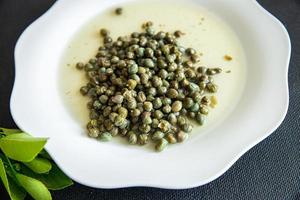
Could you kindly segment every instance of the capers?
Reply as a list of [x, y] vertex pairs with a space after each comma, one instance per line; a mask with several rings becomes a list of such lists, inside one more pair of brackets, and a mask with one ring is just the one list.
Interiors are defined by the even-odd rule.
[[175, 101], [172, 105], [172, 111], [175, 112], [179, 112], [182, 108], [182, 102], [180, 101]]
[[174, 89], [170, 89], [168, 92], [168, 94], [167, 94], [169, 98], [173, 99], [177, 98], [178, 94], [178, 91]]
[[133, 64], [129, 66], [128, 69], [128, 73], [131, 74], [136, 74], [138, 71], [138, 65], [137, 64]]
[[165, 133], [169, 131], [170, 129], [170, 123], [169, 122], [165, 120], [161, 120], [158, 126], [161, 130], [164, 134]]
[[128, 110], [124, 107], [119, 107], [118, 110], [119, 115], [124, 118], [126, 118], [128, 115]]
[[160, 131], [156, 131], [152, 136], [152, 140], [158, 140], [162, 139], [165, 135], [164, 133]]
[[84, 63], [80, 62], [79, 61], [76, 65], [76, 67], [79, 71], [80, 70], [84, 69]]
[[[169, 145], [185, 141], [188, 137], [193, 128], [191, 121], [192, 120], [203, 126], [211, 108], [216, 107], [217, 99], [212, 95], [218, 91], [215, 76], [222, 72], [222, 68], [210, 68], [199, 66], [200, 56], [196, 49], [179, 46], [177, 39], [185, 34], [179, 30], [172, 32], [156, 32], [153, 26], [153, 22], [149, 21], [143, 24], [143, 32], [134, 32], [127, 36], [121, 36], [114, 40], [108, 29], [102, 28], [99, 35], [103, 38], [103, 44], [98, 50], [95, 56], [86, 63], [78, 62], [75, 67], [86, 74], [88, 84], [80, 88], [80, 92], [83, 96], [87, 96], [91, 101], [86, 105], [90, 111], [90, 120], [87, 125], [88, 136], [104, 141], [109, 141], [112, 137], [117, 135], [125, 137], [130, 145], [138, 144], [145, 145], [151, 140], [155, 142], [157, 151], [161, 151]], [[117, 8], [114, 13], [120, 16], [123, 12], [123, 8]]]
[[162, 138], [162, 140], [161, 138], [155, 147], [156, 151], [160, 152], [164, 150], [167, 146], [168, 145], [168, 141], [166, 139]]
[[111, 140], [112, 136], [109, 132], [106, 132], [102, 133], [99, 137], [100, 140], [106, 142]]
[[141, 136], [140, 134], [138, 138], [139, 144], [144, 145], [148, 143], [149, 139], [149, 138], [148, 134], [141, 134]]
[[172, 108], [169, 104], [167, 105], [165, 105], [162, 109], [163, 112], [167, 114], [171, 112]]
[[103, 29], [100, 30], [100, 35], [104, 37], [108, 36], [109, 35], [109, 31], [108, 30], [103, 28]]
[[182, 131], [179, 131], [177, 134], [177, 140], [178, 142], [182, 142], [186, 140], [187, 139], [189, 135], [186, 133]]
[[187, 55], [191, 56], [196, 54], [196, 50], [192, 48], [187, 48], [185, 52]]
[[206, 87], [208, 91], [212, 93], [216, 93], [218, 89], [218, 86], [216, 84], [209, 82], [211, 83], [208, 83]]
[[182, 126], [182, 130], [187, 133], [190, 133], [191, 132], [193, 127], [192, 126], [191, 124], [187, 123]]
[[168, 142], [168, 143], [173, 144], [177, 143], [177, 140], [175, 136], [173, 135], [175, 134], [168, 133], [166, 136], [166, 138]]
[[160, 119], [163, 118], [164, 115], [163, 112], [159, 111], [161, 110], [157, 110], [154, 112], [154, 116], [156, 119]]
[[192, 98], [188, 97], [184, 99], [183, 103], [183, 107], [187, 109], [191, 108], [194, 104], [194, 102]]
[[95, 138], [97, 138], [100, 133], [100, 130], [97, 128], [89, 128], [88, 131], [89, 136]]
[[117, 15], [122, 15], [123, 11], [123, 8], [117, 8], [116, 7], [115, 12]]
[[150, 68], [154, 68], [155, 65], [154, 64], [153, 60], [149, 58], [146, 58], [144, 61], [144, 66]]
[[202, 126], [204, 124], [205, 120], [205, 118], [203, 114], [201, 113], [197, 113], [196, 116], [196, 120], [198, 124]]
[[111, 101], [116, 104], [122, 104], [124, 97], [121, 95], [114, 95], [116, 96], [111, 97]]
[[178, 30], [174, 32], [175, 37], [179, 38], [180, 37], [185, 34], [179, 30]]
[[128, 137], [128, 142], [133, 145], [137, 143], [138, 139], [136, 133], [133, 131], [129, 131], [127, 135]]
[[80, 93], [85, 96], [86, 95], [88, 94], [89, 90], [90, 89], [86, 86], [84, 86], [80, 88]]
[[177, 118], [175, 114], [173, 113], [172, 113], [168, 115], [168, 120], [171, 124], [175, 126], [177, 123]]

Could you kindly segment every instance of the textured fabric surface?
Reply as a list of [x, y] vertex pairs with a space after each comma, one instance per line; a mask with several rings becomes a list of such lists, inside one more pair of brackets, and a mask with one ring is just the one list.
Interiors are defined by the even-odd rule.
[[[272, 135], [249, 151], [240, 159], [226, 173], [216, 180], [204, 186], [186, 190], [168, 190], [144, 187], [108, 190], [89, 188], [76, 183], [74, 186], [62, 191], [53, 192], [53, 198], [59, 200], [83, 200], [87, 199], [96, 200], [96, 199], [123, 200], [169, 200], [173, 199], [192, 200], [200, 199], [207, 200], [245, 200], [252, 199], [263, 200], [267, 199], [284, 200], [300, 200], [300, 134], [300, 106], [299, 102], [300, 92], [300, 0], [258, 0], [261, 4], [283, 22], [289, 31], [292, 42], [292, 55], [289, 73], [290, 95], [290, 107], [286, 118], [283, 123]], [[10, 127], [15, 127], [9, 109], [9, 99], [13, 83], [14, 75], [14, 67], [13, 52], [16, 41], [21, 32], [33, 21], [48, 9], [54, 2], [54, 0], [0, 0], [0, 110], [0, 122], [1, 126]], [[5, 191], [0, 185], [0, 196], [5, 195]], [[0, 199], [9, 199], [6, 195], [5, 197]]]

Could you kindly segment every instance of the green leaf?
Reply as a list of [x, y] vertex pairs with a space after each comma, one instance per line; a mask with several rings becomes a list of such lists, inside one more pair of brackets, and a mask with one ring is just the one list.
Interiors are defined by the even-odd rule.
[[22, 189], [17, 186], [12, 180], [7, 177], [5, 167], [3, 162], [1, 158], [0, 159], [0, 176], [5, 188], [6, 188], [7, 191], [9, 196], [10, 196], [11, 200], [23, 200], [26, 196], [26, 192]]
[[42, 158], [36, 157], [36, 158], [29, 162], [24, 162], [23, 164], [27, 166], [29, 168], [36, 173], [40, 174], [49, 172], [51, 170], [52, 166], [50, 161], [44, 158]]
[[36, 179], [26, 176], [22, 174], [17, 173], [16, 176], [16, 177], [18, 181], [27, 192], [36, 200], [50, 200], [52, 199], [51, 195], [49, 191], [43, 183]]
[[8, 157], [15, 160], [23, 162], [29, 162], [33, 160], [36, 156], [43, 148], [47, 141], [47, 138], [36, 138], [32, 137], [25, 133], [21, 133], [19, 134], [12, 134], [7, 136], [0, 139], [0, 147], [2, 150], [6, 155]]
[[52, 162], [52, 168], [49, 172], [48, 174], [36, 174], [32, 171], [26, 167], [23, 167], [21, 171], [25, 174], [29, 176], [33, 177], [39, 180], [44, 183], [47, 187], [48, 189], [55, 190], [60, 190], [72, 185], [74, 185], [73, 184], [72, 180], [65, 175], [58, 167], [55, 163]]
[[45, 149], [43, 149], [39, 154], [40, 156], [49, 160], [53, 160], [52, 159], [51, 157]]
[[3, 134], [8, 135], [16, 133], [21, 133], [23, 132], [19, 129], [13, 129], [1, 128], [0, 126], [0, 132], [3, 132]]

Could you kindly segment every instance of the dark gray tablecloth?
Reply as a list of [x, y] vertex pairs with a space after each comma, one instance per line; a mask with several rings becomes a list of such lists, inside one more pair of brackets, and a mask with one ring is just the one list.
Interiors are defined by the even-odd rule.
[[[186, 190], [168, 190], [142, 187], [110, 190], [94, 189], [76, 183], [73, 187], [61, 191], [53, 192], [54, 199], [61, 200], [118, 199], [127, 200], [135, 200], [149, 199], [162, 200], [180, 199], [192, 200], [197, 199], [214, 200], [218, 199], [222, 200], [226, 199], [241, 200], [253, 199], [258, 200], [272, 199], [285, 200], [296, 200], [300, 199], [300, 118], [300, 47], [300, 0], [258, 0], [262, 5], [282, 21], [289, 31], [292, 42], [292, 55], [289, 73], [290, 95], [290, 107], [286, 118], [278, 130], [243, 156], [233, 167], [222, 176], [216, 180], [204, 186]], [[14, 65], [13, 52], [16, 41], [21, 32], [33, 21], [50, 7], [54, 2], [54, 0], [0, 0], [0, 125], [6, 127], [15, 127], [9, 108], [9, 100], [14, 78]], [[0, 193], [5, 195], [5, 190], [0, 185]]]

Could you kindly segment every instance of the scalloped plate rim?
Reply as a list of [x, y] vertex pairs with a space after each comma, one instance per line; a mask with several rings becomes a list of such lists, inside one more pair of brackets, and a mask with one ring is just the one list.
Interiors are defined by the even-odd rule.
[[[102, 184], [91, 184], [83, 180], [79, 180], [73, 177], [73, 175], [64, 170], [65, 173], [75, 181], [82, 184], [92, 187], [97, 188], [102, 188], [111, 189], [129, 187], [144, 186], [149, 187], [171, 189], [186, 189], [200, 186], [208, 183], [218, 178], [223, 174], [240, 158], [248, 151], [263, 140], [273, 133], [280, 125], [283, 121], [287, 113], [289, 104], [288, 76], [288, 69], [290, 60], [291, 52], [291, 44], [289, 35], [286, 29], [280, 21], [273, 15], [265, 9], [255, 0], [251, 0], [252, 3], [256, 4], [257, 9], [258, 9], [277, 23], [277, 26], [280, 26], [281, 30], [284, 33], [288, 43], [288, 56], [286, 59], [286, 64], [285, 68], [286, 72], [285, 77], [285, 85], [286, 95], [285, 100], [284, 111], [281, 115], [277, 122], [262, 136], [251, 143], [233, 159], [217, 173], [213, 176], [204, 180], [187, 185], [183, 185], [179, 187], [175, 187], [171, 185], [157, 184], [145, 183], [135, 184], [119, 185], [116, 183], [113, 187]], [[55, 11], [56, 7], [64, 1], [62, 0], [55, 2], [47, 11], [28, 26], [23, 32], [20, 36], [16, 44], [15, 49], [15, 61], [17, 64], [16, 56], [20, 50], [20, 46], [23, 39], [27, 32], [29, 32], [34, 25], [38, 23], [42, 20], [46, 20], [49, 15]], [[11, 113], [14, 120], [17, 125], [23, 130], [22, 122], [18, 121], [17, 112], [14, 108], [15, 97], [17, 92], [16, 88], [18, 72], [18, 68], [16, 63], [15, 68], [15, 74], [16, 76], [11, 96], [10, 105]], [[64, 169], [64, 167], [58, 164], [60, 168]], [[52, 160], [56, 161], [54, 156]], [[51, 151], [49, 153], [51, 156]]]

